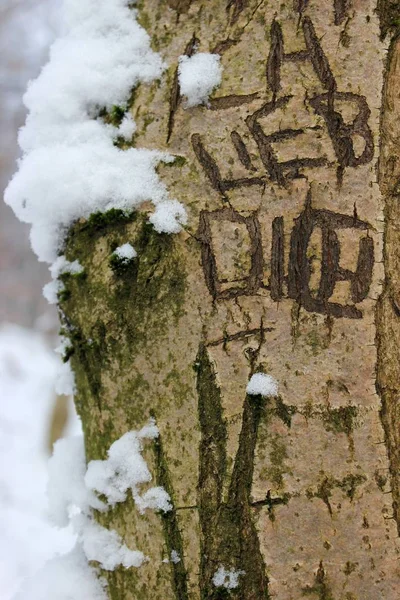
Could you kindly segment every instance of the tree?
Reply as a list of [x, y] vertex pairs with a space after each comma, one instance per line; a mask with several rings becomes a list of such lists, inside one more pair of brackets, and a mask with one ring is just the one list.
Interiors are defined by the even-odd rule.
[[[138, 430], [153, 417], [161, 434], [143, 450], [156, 482], [169, 494], [173, 508], [166, 512], [140, 514], [131, 498], [95, 516], [102, 526], [116, 530], [129, 546], [140, 548], [151, 559], [138, 569], [102, 570], [112, 600], [141, 598], [194, 599], [239, 598], [245, 600], [318, 598], [322, 600], [395, 599], [398, 586], [398, 537], [400, 524], [399, 361], [398, 177], [400, 173], [399, 135], [399, 12], [397, 2], [342, 0], [269, 2], [261, 0], [148, 0], [137, 3], [139, 21], [150, 33], [153, 46], [170, 65], [164, 77], [150, 85], [140, 84], [132, 93], [129, 109], [137, 124], [135, 146], [167, 150], [176, 160], [157, 169], [170, 194], [183, 202], [190, 216], [185, 231], [175, 235], [159, 233], [148, 223], [148, 204], [131, 214], [115, 209], [80, 220], [69, 230], [65, 251], [68, 261], [79, 260], [85, 272], [61, 275], [66, 288], [59, 294], [62, 317], [77, 385], [76, 405], [84, 426], [87, 461], [105, 459], [110, 445], [129, 430]], [[193, 57], [202, 52], [220, 55], [223, 80], [205, 105], [188, 108], [179, 74], [178, 57]], [[278, 381], [279, 394], [246, 394], [247, 382], [259, 371], [272, 376]], [[114, 252], [129, 241], [138, 255], [127, 262]], [[124, 113], [117, 106], [108, 118], [119, 125]]]

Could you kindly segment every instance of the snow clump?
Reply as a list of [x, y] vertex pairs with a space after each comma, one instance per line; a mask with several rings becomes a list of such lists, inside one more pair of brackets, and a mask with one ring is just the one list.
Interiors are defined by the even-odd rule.
[[215, 573], [212, 580], [214, 585], [217, 587], [223, 587], [227, 589], [236, 589], [239, 585], [239, 579], [240, 575], [246, 574], [243, 570], [237, 571], [233, 569], [226, 570], [224, 566], [220, 566], [218, 570]]
[[43, 295], [50, 304], [56, 304], [58, 299], [58, 294], [65, 289], [64, 283], [57, 278], [64, 273], [79, 274], [84, 271], [78, 260], [71, 262], [67, 260], [64, 255], [58, 257], [50, 267], [50, 272], [52, 277], [52, 281], [46, 284], [43, 288]]
[[[142, 495], [139, 492], [139, 486], [151, 481], [152, 477], [146, 462], [142, 456], [143, 444], [142, 439], [156, 439], [160, 433], [152, 419], [148, 425], [138, 432], [134, 431], [128, 432], [110, 446], [107, 460], [93, 460], [89, 463], [85, 479], [85, 484], [88, 490], [99, 493], [106, 497], [109, 506], [115, 506], [116, 503], [126, 501], [128, 490], [131, 490], [134, 499], [139, 511], [143, 513], [146, 508], [167, 512], [171, 510], [170, 497], [162, 487], [152, 487]], [[92, 508], [97, 508], [98, 498]]]
[[[100, 525], [94, 520], [93, 509], [104, 511], [127, 498], [127, 491], [131, 489], [140, 512], [147, 508], [166, 511], [171, 510], [170, 497], [162, 487], [151, 487], [141, 496], [139, 492], [139, 485], [150, 482], [152, 478], [147, 465], [141, 454], [144, 440], [158, 438], [159, 431], [153, 419], [139, 431], [128, 432], [110, 446], [108, 453], [108, 459], [104, 461], [91, 461], [86, 469], [84, 444], [82, 436], [60, 440], [55, 444], [53, 456], [50, 460], [48, 489], [49, 513], [54, 523], [60, 527], [67, 527], [70, 523], [77, 536], [77, 543], [72, 552], [47, 564], [21, 591], [16, 600], [41, 600], [50, 596], [56, 600], [106, 600], [103, 582], [97, 579], [96, 569], [88, 565], [88, 561], [96, 562], [102, 569], [113, 571], [120, 565], [126, 568], [138, 568], [149, 559], [142, 551], [129, 549], [119, 534]], [[178, 553], [171, 553], [171, 560], [177, 563], [180, 559]], [[107, 502], [97, 497], [96, 492], [103, 494]]]
[[124, 263], [127, 263], [131, 261], [136, 257], [137, 257], [137, 253], [130, 243], [126, 243], [116, 248], [116, 249], [113, 254]]
[[184, 55], [179, 57], [178, 77], [181, 94], [187, 97], [186, 107], [189, 108], [202, 104], [207, 104], [210, 95], [216, 87], [220, 85], [222, 78], [222, 67], [220, 63], [220, 57], [218, 54], [204, 53], [197, 53], [190, 57]]
[[278, 395], [278, 384], [276, 380], [271, 376], [263, 373], [254, 373], [248, 383], [246, 391], [248, 395], [260, 395], [264, 397], [273, 397]]
[[103, 583], [96, 575], [96, 570], [88, 565], [87, 559], [81, 546], [77, 545], [72, 551], [67, 554], [48, 561], [42, 569], [34, 576], [26, 580], [13, 600], [44, 600], [50, 598], [54, 600], [107, 600], [108, 596], [105, 591]]
[[[56, 259], [68, 229], [74, 221], [99, 211], [105, 212], [112, 208], [128, 212], [149, 199], [156, 205], [169, 202], [168, 191], [155, 172], [159, 161], [173, 162], [173, 157], [163, 152], [136, 148], [120, 149], [115, 143], [118, 137], [131, 138], [136, 127], [131, 117], [126, 117], [118, 128], [104, 122], [101, 110], [111, 111], [115, 106], [127, 110], [132, 89], [140, 83], [150, 83], [161, 76], [165, 67], [160, 56], [151, 49], [149, 36], [136, 20], [136, 11], [131, 9], [132, 0], [109, 0], [100, 3], [95, 0], [64, 0], [64, 34], [51, 47], [49, 61], [36, 80], [30, 83], [23, 100], [29, 112], [26, 123], [19, 133], [19, 143], [22, 153], [18, 171], [10, 182], [5, 194], [5, 200], [13, 209], [20, 220], [31, 224], [31, 244], [40, 260], [53, 263]], [[175, 219], [174, 228], [168, 223], [167, 230], [179, 231], [184, 212], [183, 206], [179, 212], [174, 209]], [[168, 213], [168, 218], [174, 218], [172, 213]]]

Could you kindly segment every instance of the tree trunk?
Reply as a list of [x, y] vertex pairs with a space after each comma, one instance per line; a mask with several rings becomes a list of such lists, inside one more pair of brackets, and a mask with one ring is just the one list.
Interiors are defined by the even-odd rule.
[[[157, 442], [146, 442], [145, 455], [156, 482], [172, 496], [172, 512], [139, 514], [132, 499], [97, 517], [100, 523], [119, 532], [129, 547], [140, 549], [151, 559], [140, 568], [103, 571], [111, 599], [213, 600], [219, 598], [298, 600], [306, 596], [322, 600], [395, 600], [399, 589], [400, 471], [400, 264], [399, 155], [400, 125], [400, 12], [397, 1], [355, 0], [149, 0], [138, 2], [139, 19], [169, 66], [163, 80], [136, 89], [130, 109], [137, 123], [136, 147], [164, 149], [178, 158], [158, 170], [170, 193], [188, 208], [188, 226], [178, 235], [158, 234], [147, 222], [148, 206], [129, 216], [115, 210], [77, 223], [70, 232], [65, 255], [83, 264], [87, 278], [67, 276], [61, 307], [73, 348], [72, 362], [77, 382], [76, 404], [84, 425], [87, 459], [104, 459], [110, 444], [127, 431], [139, 429], [153, 416], [161, 432]], [[206, 106], [185, 108], [177, 77], [178, 56], [198, 52], [219, 53], [224, 70], [222, 83]], [[258, 370], [272, 375], [279, 383], [278, 398], [245, 395], [250, 376]], [[115, 247], [130, 241], [139, 255], [130, 269], [111, 269], [110, 257]], [[237, 572], [237, 587], [215, 585], [214, 576], [220, 567]], [[180, 562], [163, 562], [174, 550], [180, 555]]]

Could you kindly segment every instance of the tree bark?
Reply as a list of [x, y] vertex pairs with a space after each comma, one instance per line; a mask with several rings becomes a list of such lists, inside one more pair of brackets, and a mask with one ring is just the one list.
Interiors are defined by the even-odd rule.
[[[184, 0], [149, 0], [138, 2], [139, 18], [169, 66], [162, 80], [135, 90], [130, 109], [137, 123], [136, 147], [164, 149], [178, 158], [158, 170], [170, 193], [188, 208], [188, 227], [179, 235], [158, 234], [147, 224], [148, 206], [129, 216], [115, 210], [80, 221], [71, 229], [66, 246], [67, 259], [83, 264], [86, 278], [65, 276], [66, 291], [61, 302], [64, 328], [71, 340], [77, 387], [76, 404], [83, 423], [88, 460], [105, 458], [109, 445], [128, 430], [139, 429], [153, 416], [161, 432], [158, 442], [146, 445], [145, 455], [158, 485], [163, 485], [173, 500], [171, 513], [140, 515], [131, 500], [98, 517], [100, 524], [118, 531], [130, 547], [144, 551], [151, 559], [140, 568], [105, 572], [110, 599], [215, 600], [219, 598], [298, 600], [306, 596], [323, 600], [396, 600], [399, 586], [400, 476], [400, 211], [398, 206], [400, 171], [400, 10], [397, 2], [369, 0]], [[197, 52], [219, 52], [224, 70], [222, 83], [207, 105], [186, 109], [177, 78], [178, 56]], [[257, 370], [271, 374], [279, 383], [280, 394], [275, 400], [245, 395], [248, 380]], [[111, 269], [111, 251], [129, 240], [139, 255], [130, 269]], [[240, 571], [238, 587], [229, 590], [214, 585], [213, 578], [219, 567]], [[181, 562], [163, 562], [174, 549]]]

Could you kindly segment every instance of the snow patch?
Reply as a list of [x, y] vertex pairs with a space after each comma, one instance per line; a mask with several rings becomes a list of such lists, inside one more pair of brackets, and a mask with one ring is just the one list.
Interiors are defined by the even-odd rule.
[[253, 375], [248, 383], [246, 390], [248, 395], [260, 395], [264, 397], [272, 397], [278, 395], [278, 383], [272, 376], [261, 373], [255, 373]]
[[118, 129], [118, 135], [127, 141], [130, 141], [137, 129], [136, 124], [131, 114], [124, 115], [124, 117]]
[[[169, 202], [167, 190], [155, 172], [159, 161], [170, 162], [174, 158], [162, 152], [131, 148], [123, 150], [114, 145], [118, 137], [131, 138], [136, 127], [131, 116], [127, 116], [118, 128], [105, 123], [101, 116], [102, 109], [111, 110], [115, 105], [125, 110], [132, 90], [140, 82], [149, 83], [160, 77], [165, 67], [159, 55], [151, 50], [149, 36], [136, 20], [136, 11], [130, 9], [131, 0], [110, 0], [100, 3], [95, 0], [64, 0], [65, 34], [53, 44], [50, 53], [50, 60], [36, 80], [30, 84], [23, 100], [29, 112], [26, 123], [20, 132], [19, 141], [22, 152], [19, 168], [6, 190], [5, 199], [20, 220], [31, 224], [31, 243], [40, 260], [54, 263], [68, 229], [76, 219], [89, 217], [91, 213], [114, 208], [129, 211], [148, 199], [156, 205]], [[171, 226], [174, 210], [170, 210], [166, 226], [158, 225], [163, 231], [177, 232], [181, 229], [178, 220]], [[47, 290], [46, 294], [54, 298], [55, 291]], [[180, 217], [185, 212], [181, 206]]]
[[[50, 480], [48, 486], [49, 510], [53, 520], [59, 527], [64, 527], [71, 523], [87, 561], [96, 561], [103, 569], [113, 570], [122, 564], [125, 568], [140, 567], [148, 558], [142, 552], [128, 548], [118, 533], [100, 526], [93, 518], [93, 509], [104, 511], [127, 498], [127, 491], [131, 489], [139, 511], [149, 508], [166, 511], [171, 510], [170, 498], [162, 487], [152, 487], [142, 497], [137, 489], [139, 485], [152, 479], [146, 463], [141, 454], [143, 439], [155, 439], [160, 434], [156, 425], [152, 419], [148, 424], [139, 431], [130, 431], [112, 444], [108, 452], [108, 459], [104, 461], [91, 461], [86, 470], [86, 465], [83, 438], [72, 438], [60, 441], [55, 444], [54, 454], [50, 462]], [[95, 492], [101, 493], [107, 498], [108, 504], [97, 497]]]
[[70, 361], [63, 363], [59, 366], [55, 383], [55, 390], [57, 394], [62, 395], [74, 395], [76, 390], [75, 380], [75, 376], [71, 366]]
[[63, 282], [58, 279], [60, 275], [65, 273], [76, 274], [82, 273], [84, 270], [78, 260], [71, 262], [67, 260], [65, 256], [59, 256], [50, 267], [50, 272], [52, 277], [52, 281], [46, 284], [43, 288], [43, 295], [50, 304], [57, 304], [58, 298], [58, 294], [65, 289]]
[[46, 600], [50, 598], [54, 600], [108, 600], [102, 582], [98, 578], [95, 570], [88, 565], [87, 560], [81, 545], [77, 544], [73, 550], [66, 555], [52, 559], [33, 577], [26, 580], [18, 593], [13, 600]]
[[150, 216], [149, 220], [152, 224], [158, 233], [165, 233], [172, 234], [179, 233], [184, 225], [187, 223], [187, 215], [183, 206], [175, 200], [161, 202], [157, 205], [154, 213]]
[[54, 445], [53, 455], [49, 461], [49, 478], [47, 490], [49, 505], [49, 514], [52, 521], [59, 527], [66, 527], [75, 513], [80, 512], [89, 515], [91, 507], [102, 509], [106, 508], [105, 504], [98, 499], [85, 485], [84, 479], [86, 471], [86, 465], [83, 436], [76, 436], [56, 441]]
[[207, 104], [210, 95], [214, 89], [220, 85], [222, 78], [222, 67], [220, 63], [220, 55], [208, 53], [197, 53], [190, 57], [184, 55], [179, 57], [178, 75], [181, 94], [187, 97], [186, 107], [189, 108], [202, 104]]
[[130, 243], [126, 243], [121, 246], [120, 246], [115, 250], [113, 254], [121, 260], [122, 262], [127, 263], [134, 259], [136, 256], [137, 258], [137, 253]]
[[181, 560], [181, 559], [177, 551], [176, 550], [172, 550], [171, 553], [171, 562], [173, 562], [175, 564], [179, 563]]
[[214, 575], [212, 580], [214, 585], [217, 587], [223, 587], [227, 589], [236, 589], [239, 585], [239, 579], [240, 575], [246, 574], [243, 570], [237, 571], [234, 569], [226, 570], [224, 566], [220, 566]]
[[85, 479], [86, 487], [92, 491], [105, 496], [110, 506], [126, 500], [129, 489], [139, 510], [142, 514], [146, 508], [168, 512], [172, 508], [169, 495], [162, 487], [152, 487], [142, 495], [139, 492], [139, 486], [151, 481], [152, 477], [146, 462], [141, 453], [143, 449], [142, 439], [153, 439], [158, 437], [159, 433], [154, 421], [150, 421], [149, 425], [138, 432], [134, 431], [128, 432], [110, 446], [107, 460], [93, 460], [89, 463]]
[[64, 283], [58, 280], [54, 280], [44, 285], [42, 292], [44, 297], [48, 302], [50, 304], [57, 304], [58, 300], [58, 294], [65, 289]]
[[106, 570], [113, 571], [120, 565], [126, 568], [134, 567], [138, 568], [148, 559], [142, 552], [135, 550], [130, 550], [123, 542], [118, 533], [114, 530], [109, 530], [99, 525], [94, 521], [89, 521], [83, 529], [82, 544], [87, 560], [98, 562], [101, 567]]

